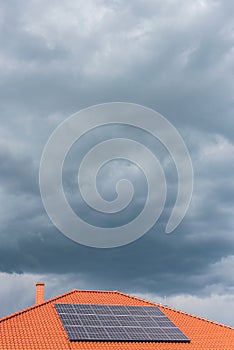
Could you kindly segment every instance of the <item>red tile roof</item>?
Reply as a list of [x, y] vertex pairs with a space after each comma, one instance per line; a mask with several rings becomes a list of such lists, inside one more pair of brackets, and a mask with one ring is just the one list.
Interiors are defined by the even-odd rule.
[[[104, 350], [148, 350], [155, 349], [172, 350], [176, 349], [183, 350], [234, 350], [234, 328], [179, 311], [170, 307], [158, 304], [116, 291], [85, 291], [74, 290], [48, 300], [40, 304], [35, 305], [0, 319], [0, 349], [3, 350], [52, 349], [76, 349], [83, 350], [87, 349]], [[190, 343], [128, 342], [84, 342], [76, 341], [70, 342], [57, 313], [53, 303], [78, 303], [133, 305], [145, 306], [143, 305], [156, 305], [191, 339]]]

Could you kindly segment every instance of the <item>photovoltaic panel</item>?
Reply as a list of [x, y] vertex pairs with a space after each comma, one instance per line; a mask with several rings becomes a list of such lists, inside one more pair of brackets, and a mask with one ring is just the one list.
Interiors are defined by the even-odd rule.
[[116, 305], [94, 304], [55, 304], [56, 309], [70, 341], [132, 341], [171, 342], [190, 342], [189, 338], [156, 306], [136, 306]]

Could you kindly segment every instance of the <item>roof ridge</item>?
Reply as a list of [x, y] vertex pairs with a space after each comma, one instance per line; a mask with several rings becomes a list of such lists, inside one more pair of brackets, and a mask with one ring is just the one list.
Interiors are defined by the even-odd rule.
[[151, 305], [155, 305], [160, 307], [174, 311], [178, 313], [186, 315], [194, 318], [199, 319], [203, 321], [217, 325], [223, 327], [234, 330], [234, 327], [228, 325], [212, 320], [207, 319], [207, 318], [195, 315], [191, 313], [186, 312], [160, 303], [155, 302], [139, 297], [127, 293], [121, 292], [116, 290], [118, 293], [129, 297], [133, 299], [140, 300], [145, 302]]
[[129, 297], [129, 298], [138, 300], [143, 301], [151, 305], [155, 305], [156, 303], [145, 299], [140, 297], [138, 297], [134, 295], [123, 292], [116, 290], [115, 291], [115, 292], [121, 295], [123, 295]]
[[86, 292], [105, 293], [114, 293], [118, 291], [98, 290], [84, 290], [72, 289], [72, 290], [45, 300], [44, 302], [38, 304], [34, 304], [30, 306], [23, 309], [2, 317], [1, 319], [0, 317], [0, 323], [6, 320], [24, 313], [29, 311], [33, 309], [44, 305], [54, 301], [55, 300], [62, 298], [64, 298], [63, 297], [76, 292], [82, 293], [83, 292], [88, 293]]
[[58, 295], [48, 299], [41, 303], [32, 305], [23, 309], [10, 314], [2, 317], [1, 319], [0, 317], [0, 323], [11, 318], [19, 315], [29, 311], [35, 308], [37, 308], [44, 305], [49, 303], [57, 299], [59, 299], [65, 296], [73, 293], [78, 291], [77, 289], [73, 289], [60, 295]]

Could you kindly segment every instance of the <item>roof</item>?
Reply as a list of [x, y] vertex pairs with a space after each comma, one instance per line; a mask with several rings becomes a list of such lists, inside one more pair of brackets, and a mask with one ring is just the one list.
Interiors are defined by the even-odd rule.
[[[52, 349], [107, 350], [133, 350], [148, 350], [155, 349], [172, 350], [176, 349], [185, 350], [216, 350], [221, 349], [230, 350], [234, 350], [234, 328], [211, 321], [159, 304], [117, 291], [88, 291], [74, 290], [50, 299], [40, 304], [35, 305], [0, 319], [0, 349], [17, 350]], [[190, 343], [186, 343], [132, 342], [111, 342], [69, 341], [66, 333], [54, 306], [55, 303], [88, 304], [107, 304], [130, 305], [144, 306], [145, 305], [158, 306], [190, 339]]]

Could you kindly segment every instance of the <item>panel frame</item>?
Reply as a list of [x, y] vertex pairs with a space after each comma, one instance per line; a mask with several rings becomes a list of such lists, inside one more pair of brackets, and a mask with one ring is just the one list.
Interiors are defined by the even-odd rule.
[[99, 304], [75, 304], [55, 303], [54, 306], [70, 341], [95, 341], [146, 342], [164, 342], [189, 343], [190, 339], [156, 306], [139, 306], [121, 305]]

